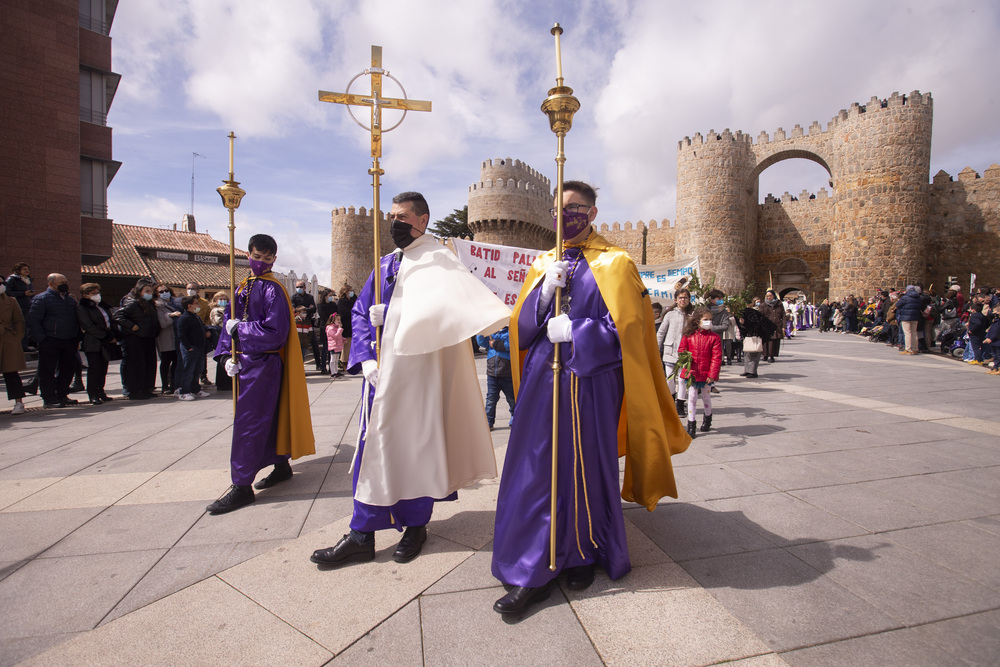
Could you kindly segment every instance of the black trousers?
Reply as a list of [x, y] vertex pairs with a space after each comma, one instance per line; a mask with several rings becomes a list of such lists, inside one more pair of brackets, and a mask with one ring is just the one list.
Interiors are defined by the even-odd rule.
[[105, 358], [103, 352], [99, 350], [95, 352], [85, 352], [88, 364], [86, 383], [88, 397], [92, 400], [99, 398], [104, 398], [106, 395], [104, 390], [109, 363]]
[[777, 357], [778, 355], [781, 339], [777, 338], [770, 339], [763, 342], [763, 356], [765, 359], [771, 357]]
[[4, 381], [6, 388], [8, 400], [18, 401], [24, 398], [25, 394], [22, 381], [19, 373], [15, 371], [3, 374]]
[[155, 385], [157, 355], [155, 338], [142, 338], [134, 334], [125, 336], [122, 345], [127, 351], [122, 362], [123, 370], [123, 379], [130, 396], [151, 394]]
[[39, 390], [44, 402], [49, 403], [56, 403], [68, 397], [69, 389], [76, 373], [78, 362], [78, 341], [74, 339], [59, 339], [49, 336], [38, 344], [38, 368]]
[[178, 370], [178, 354], [177, 350], [159, 350], [160, 368], [161, 389], [165, 391], [175, 388], [175, 375]]

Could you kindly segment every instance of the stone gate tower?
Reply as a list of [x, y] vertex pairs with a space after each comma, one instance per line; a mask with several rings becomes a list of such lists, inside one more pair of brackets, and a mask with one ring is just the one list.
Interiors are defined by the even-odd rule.
[[476, 240], [486, 243], [518, 246], [539, 249], [549, 249], [555, 244], [555, 235], [549, 213], [553, 200], [550, 180], [519, 160], [513, 160], [508, 157], [483, 161], [481, 168], [481, 180], [469, 187], [468, 222]]
[[927, 231], [929, 212], [929, 168], [932, 116], [932, 96], [916, 91], [907, 96], [894, 93], [886, 101], [873, 97], [867, 105], [854, 104], [834, 117], [824, 130], [814, 121], [807, 135], [798, 124], [788, 137], [780, 127], [772, 139], [762, 131], [755, 142], [747, 135], [728, 131], [686, 137], [679, 143], [678, 158], [677, 257], [699, 256], [703, 275], [714, 276], [721, 289], [732, 291], [755, 279], [754, 267], [759, 266], [758, 177], [765, 168], [788, 158], [805, 158], [822, 165], [830, 175], [834, 201], [834, 217], [826, 230], [818, 230], [812, 243], [829, 248], [829, 294], [839, 296], [861, 288], [906, 284], [924, 279], [927, 267]]
[[[331, 287], [339, 292], [340, 288], [346, 283], [354, 288], [355, 294], [360, 292], [373, 268], [374, 256], [374, 229], [371, 211], [363, 207], [357, 210], [352, 206], [346, 208], [342, 207], [333, 209], [331, 216]], [[388, 216], [384, 215], [380, 227], [380, 256], [388, 253], [395, 249], [389, 230]]]

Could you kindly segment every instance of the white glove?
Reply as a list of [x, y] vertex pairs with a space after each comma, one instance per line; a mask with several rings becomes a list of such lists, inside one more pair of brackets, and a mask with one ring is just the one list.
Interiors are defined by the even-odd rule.
[[234, 331], [237, 327], [239, 323], [239, 320], [232, 318], [225, 323], [227, 333], [232, 337]]
[[556, 287], [562, 288], [566, 286], [569, 266], [568, 261], [553, 261], [546, 269], [539, 296], [539, 311], [543, 311], [547, 310], [555, 295]]
[[369, 307], [370, 322], [375, 327], [381, 327], [384, 323], [384, 316], [386, 305], [384, 304], [376, 304]]
[[547, 336], [552, 343], [561, 343], [572, 342], [573, 338], [571, 321], [567, 314], [562, 314], [549, 320], [547, 326]]
[[227, 358], [225, 364], [225, 371], [229, 377], [234, 377], [243, 369], [238, 361], [235, 361], [231, 358]]
[[373, 387], [377, 384], [379, 376], [379, 368], [377, 362], [374, 360], [366, 360], [362, 362], [362, 373], [366, 381]]

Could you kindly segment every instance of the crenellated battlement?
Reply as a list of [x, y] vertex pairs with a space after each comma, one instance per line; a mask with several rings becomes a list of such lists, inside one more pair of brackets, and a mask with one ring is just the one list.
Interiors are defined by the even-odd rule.
[[762, 205], [782, 205], [795, 202], [807, 203], [812, 202], [817, 202], [824, 203], [831, 197], [825, 188], [820, 188], [817, 192], [812, 193], [807, 190], [803, 190], [797, 195], [792, 195], [787, 191], [779, 198], [774, 197], [772, 193], [768, 193]]
[[750, 136], [738, 131], [734, 134], [727, 128], [721, 135], [712, 130], [704, 137], [698, 132], [692, 137], [686, 136], [678, 142], [678, 151], [699, 148], [716, 141], [745, 142], [758, 145], [816, 136], [833, 130], [842, 124], [858, 118], [865, 114], [890, 109], [897, 109], [903, 107], [925, 107], [932, 110], [933, 100], [930, 93], [922, 94], [918, 91], [912, 91], [908, 96], [895, 92], [885, 100], [874, 96], [865, 104], [856, 102], [846, 109], [842, 109], [827, 124], [825, 129], [818, 121], [812, 121], [807, 132], [797, 123], [789, 134], [780, 126], [771, 138], [766, 131], [760, 131], [755, 140]]
[[541, 188], [551, 190], [551, 180], [522, 161], [507, 157], [484, 160], [481, 166], [481, 181], [491, 180], [495, 181], [499, 178], [506, 180], [514, 179], [520, 181], [533, 182]]

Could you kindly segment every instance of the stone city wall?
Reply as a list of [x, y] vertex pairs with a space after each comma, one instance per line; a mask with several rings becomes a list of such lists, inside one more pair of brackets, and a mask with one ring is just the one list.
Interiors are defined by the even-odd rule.
[[1000, 165], [993, 164], [981, 175], [968, 167], [959, 173], [956, 181], [943, 170], [935, 176], [930, 189], [930, 207], [928, 230], [928, 268], [925, 285], [943, 286], [948, 276], [958, 276], [964, 291], [968, 289], [970, 273], [977, 273], [977, 285], [991, 287], [1000, 285]]
[[[773, 280], [774, 287], [779, 290], [797, 286], [808, 294], [818, 296], [820, 301], [827, 296], [830, 256], [830, 231], [834, 210], [833, 200], [823, 187], [816, 193], [802, 192], [796, 197], [786, 192], [778, 200], [769, 194], [759, 208], [757, 247], [754, 282], [758, 292], [762, 294]], [[800, 260], [805, 266], [804, 278], [796, 278], [804, 272], [789, 266], [789, 260]]]

